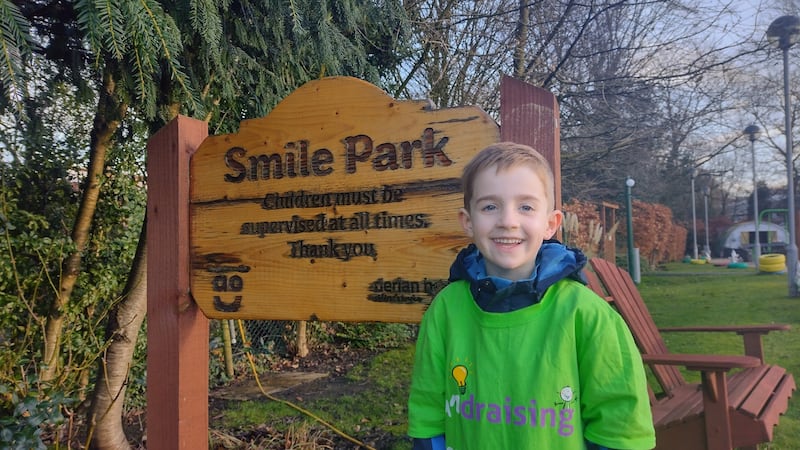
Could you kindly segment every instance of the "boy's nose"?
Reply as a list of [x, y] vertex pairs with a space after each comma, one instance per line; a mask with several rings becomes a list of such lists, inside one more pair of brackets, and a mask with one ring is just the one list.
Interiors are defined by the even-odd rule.
[[501, 227], [510, 228], [514, 228], [519, 225], [519, 221], [516, 212], [513, 208], [506, 208], [501, 212], [499, 224]]

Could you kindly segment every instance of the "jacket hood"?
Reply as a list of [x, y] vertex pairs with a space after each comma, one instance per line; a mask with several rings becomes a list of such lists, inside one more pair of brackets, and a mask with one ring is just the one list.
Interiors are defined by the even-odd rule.
[[537, 255], [535, 266], [530, 278], [524, 280], [514, 281], [487, 275], [484, 260], [474, 243], [461, 250], [450, 269], [450, 282], [465, 280], [469, 282], [473, 298], [481, 309], [488, 312], [510, 312], [539, 302], [548, 288], [565, 277], [587, 284], [581, 272], [587, 261], [586, 257], [580, 250], [566, 246], [554, 239], [544, 241]]

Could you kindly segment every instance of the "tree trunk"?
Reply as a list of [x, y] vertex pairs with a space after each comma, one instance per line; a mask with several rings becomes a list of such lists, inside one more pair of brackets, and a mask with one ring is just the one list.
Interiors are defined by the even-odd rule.
[[138, 334], [147, 311], [146, 266], [146, 218], [141, 231], [136, 253], [128, 279], [122, 301], [111, 311], [106, 328], [106, 338], [109, 345], [100, 363], [91, 407], [89, 411], [88, 422], [93, 431], [90, 449], [122, 449], [130, 447], [122, 425], [122, 414], [130, 365], [133, 358]]
[[59, 289], [50, 307], [45, 328], [43, 359], [43, 369], [40, 376], [43, 381], [52, 381], [58, 372], [61, 336], [64, 325], [64, 309], [68, 304], [80, 270], [82, 255], [88, 243], [91, 226], [101, 188], [100, 180], [105, 166], [107, 149], [111, 146], [115, 133], [128, 106], [120, 102], [114, 91], [116, 83], [111, 72], [106, 72], [98, 101], [98, 105], [91, 133], [90, 156], [85, 187], [71, 235], [75, 249], [65, 260], [59, 283]]
[[298, 321], [297, 325], [298, 329], [297, 336], [297, 355], [302, 358], [308, 356], [309, 352], [307, 336], [307, 321]]
[[513, 76], [518, 79], [523, 80], [525, 75], [525, 56], [527, 52], [525, 46], [528, 39], [529, 15], [529, 6], [527, 6], [527, 0], [519, 0], [519, 16], [514, 35], [515, 39], [513, 58]]
[[[147, 216], [145, 216], [140, 233], [136, 254], [131, 267], [122, 300], [109, 315], [106, 331], [106, 338], [109, 345], [100, 362], [98, 376], [94, 388], [92, 403], [88, 413], [91, 439], [90, 449], [129, 449], [130, 445], [124, 432], [122, 418], [128, 375], [134, 356], [137, 337], [147, 312]], [[169, 110], [177, 111], [174, 105]]]
[[231, 320], [220, 320], [219, 323], [222, 334], [224, 347], [224, 358], [227, 376], [232, 379], [235, 375], [233, 357], [232, 353]]

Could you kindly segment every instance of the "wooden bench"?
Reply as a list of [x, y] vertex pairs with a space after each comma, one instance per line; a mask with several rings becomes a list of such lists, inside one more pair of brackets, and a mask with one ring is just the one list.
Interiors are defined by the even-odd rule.
[[[586, 271], [589, 287], [612, 304], [626, 321], [641, 352], [644, 363], [648, 365], [663, 392], [651, 393], [651, 402], [656, 435], [657, 449], [676, 449], [685, 450], [704, 449], [717, 450], [737, 448], [756, 448], [759, 443], [771, 442], [780, 415], [786, 411], [789, 399], [796, 387], [793, 377], [781, 367], [765, 363], [761, 337], [771, 331], [790, 329], [788, 325], [777, 324], [771, 325], [690, 327], [658, 329], [655, 324], [631, 277], [626, 271], [603, 259], [594, 258], [589, 261], [593, 272]], [[718, 355], [672, 354], [668, 350], [659, 331], [684, 331], [733, 332], [743, 336], [745, 355]], [[701, 373], [701, 383], [693, 384], [686, 381], [679, 370], [680, 366]]]

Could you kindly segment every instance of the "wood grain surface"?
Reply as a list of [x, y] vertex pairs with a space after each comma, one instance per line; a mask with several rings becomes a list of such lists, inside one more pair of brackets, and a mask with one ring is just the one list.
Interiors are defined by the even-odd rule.
[[264, 118], [243, 121], [237, 134], [209, 136], [193, 154], [190, 167], [191, 267], [191, 294], [208, 318], [417, 322], [437, 291], [445, 284], [453, 258], [467, 242], [456, 217], [462, 202], [459, 178], [464, 165], [478, 150], [499, 140], [499, 129], [494, 120], [476, 106], [437, 110], [424, 101], [397, 101], [366, 81], [345, 77], [330, 77], [311, 82], [296, 90]]

